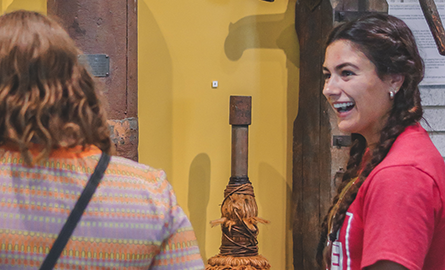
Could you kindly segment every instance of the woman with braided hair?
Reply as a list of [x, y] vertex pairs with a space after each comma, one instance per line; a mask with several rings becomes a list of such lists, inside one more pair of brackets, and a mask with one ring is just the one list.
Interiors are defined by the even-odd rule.
[[322, 225], [322, 233], [317, 255], [318, 262], [332, 270], [386, 269], [445, 270], [445, 163], [419, 122], [423, 115], [418, 85], [423, 77], [424, 67], [412, 33], [405, 23], [390, 15], [372, 14], [338, 26], [329, 34], [323, 69], [325, 83], [323, 92], [337, 116], [339, 129], [353, 134], [354, 141], [345, 173], [331, 207]]

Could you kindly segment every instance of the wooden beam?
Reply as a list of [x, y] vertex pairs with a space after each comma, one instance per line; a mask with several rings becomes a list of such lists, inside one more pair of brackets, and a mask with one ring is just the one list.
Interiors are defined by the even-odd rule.
[[317, 245], [320, 233], [319, 226], [330, 200], [330, 166], [331, 162], [330, 149], [331, 136], [327, 102], [322, 94], [322, 68], [324, 45], [325, 38], [332, 27], [332, 10], [329, 0], [324, 0], [312, 11], [306, 6], [297, 1], [296, 8], [296, 20], [295, 25], [300, 45], [300, 73], [299, 108], [298, 115], [294, 124], [293, 195], [294, 211], [294, 269], [310, 270], [318, 269], [315, 259]]

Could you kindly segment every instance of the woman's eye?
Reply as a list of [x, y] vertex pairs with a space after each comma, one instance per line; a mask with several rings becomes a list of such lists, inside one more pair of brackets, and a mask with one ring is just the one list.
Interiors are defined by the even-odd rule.
[[341, 75], [346, 77], [349, 76], [356, 75], [354, 73], [348, 70], [345, 70], [341, 72]]
[[328, 80], [331, 76], [331, 74], [327, 73], [323, 73], [323, 78], [324, 80]]

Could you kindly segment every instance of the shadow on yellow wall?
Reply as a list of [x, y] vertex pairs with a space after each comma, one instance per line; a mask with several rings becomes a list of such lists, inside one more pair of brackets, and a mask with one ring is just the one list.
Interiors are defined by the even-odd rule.
[[[280, 49], [284, 51], [288, 60], [298, 67], [299, 63], [298, 50], [298, 41], [296, 37], [294, 21], [295, 19], [294, 12], [295, 0], [289, 2], [285, 13], [281, 14], [254, 15], [245, 17], [234, 23], [230, 23], [229, 28], [229, 33], [226, 39], [224, 48], [226, 55], [230, 60], [235, 61], [239, 60], [245, 50], [252, 49]], [[299, 74], [288, 74], [294, 76]]]
[[145, 2], [141, 0], [138, 7], [138, 12], [143, 15], [138, 17], [138, 57], [139, 65], [144, 65], [143, 74], [139, 72], [138, 89], [139, 127], [139, 134], [144, 134], [139, 140], [139, 149], [149, 149], [152, 154], [140, 155], [140, 162], [147, 164], [154, 167], [164, 169], [169, 177], [171, 183], [175, 180], [172, 178], [172, 163], [173, 147], [172, 149], [173, 123], [172, 117], [173, 112], [172, 103], [173, 97], [172, 82], [173, 78], [172, 63], [172, 59], [166, 41], [158, 24], [149, 8]]
[[[277, 212], [276, 205], [264, 201], [269, 200], [273, 200], [273, 198], [286, 198], [284, 215], [285, 213], [285, 219], [284, 230], [278, 231], [273, 230], [268, 226], [262, 226], [260, 234], [264, 236], [261, 239], [262, 246], [265, 247], [272, 248], [276, 246], [277, 240], [284, 241], [286, 255], [285, 256], [284, 269], [293, 269], [293, 258], [292, 247], [293, 249], [292, 232], [293, 227], [291, 215], [292, 211], [291, 205], [292, 199], [291, 201], [292, 190], [291, 186], [274, 167], [266, 163], [260, 163], [258, 172], [260, 176], [256, 186], [256, 198], [262, 198], [262, 212], [259, 216], [264, 217], [263, 213], [272, 213]], [[277, 251], [269, 251], [275, 256], [279, 256], [280, 249], [274, 249]], [[286, 187], [283, 189], [275, 189], [270, 187], [273, 185], [282, 186]]]
[[[205, 153], [199, 153], [193, 160], [190, 166], [189, 181], [189, 185], [188, 206], [190, 210], [190, 215], [189, 217], [192, 224], [200, 247], [205, 247], [206, 239], [206, 229], [209, 225], [206, 212], [210, 196], [210, 175], [211, 166], [210, 157]], [[200, 249], [203, 260], [207, 261], [206, 249], [202, 248]]]

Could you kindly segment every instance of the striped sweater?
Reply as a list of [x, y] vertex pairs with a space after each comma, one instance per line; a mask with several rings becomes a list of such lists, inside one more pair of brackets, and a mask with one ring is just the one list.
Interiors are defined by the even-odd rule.
[[[57, 263], [55, 269], [142, 269], [171, 270], [204, 269], [194, 233], [190, 223], [183, 211], [177, 204], [175, 196], [164, 172], [120, 157], [113, 156], [100, 184]], [[92, 146], [85, 150], [79, 148], [54, 150], [48, 159], [30, 167], [24, 165], [19, 153], [13, 149], [3, 146], [0, 150], [0, 269], [38, 269], [56, 238], [94, 169], [100, 156], [100, 150]]]

